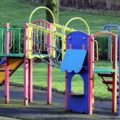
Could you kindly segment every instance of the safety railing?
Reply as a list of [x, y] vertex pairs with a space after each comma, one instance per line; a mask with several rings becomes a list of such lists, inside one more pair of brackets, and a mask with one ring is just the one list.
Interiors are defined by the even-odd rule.
[[[92, 39], [95, 44], [95, 47], [96, 47], [95, 54], [94, 56], [95, 56], [94, 62], [97, 62], [99, 58], [99, 52], [98, 52], [99, 47], [98, 47], [98, 41], [94, 40], [95, 37], [102, 34], [110, 35], [112, 39], [111, 38], [112, 41], [110, 45], [110, 52], [111, 54], [110, 54], [111, 56], [110, 56], [110, 61], [113, 62], [113, 56], [114, 56], [114, 53], [113, 52], [114, 52], [114, 47], [113, 46], [116, 46], [114, 45], [114, 41], [117, 41], [117, 35], [111, 32], [108, 31], [101, 31], [101, 32], [98, 32], [90, 36], [92, 37]], [[119, 44], [116, 42], [117, 45]], [[117, 46], [116, 47], [117, 47]]]
[[23, 42], [24, 32], [23, 28], [0, 28], [0, 57], [9, 56], [13, 57], [16, 56], [20, 57], [18, 56], [23, 56], [24, 43]]

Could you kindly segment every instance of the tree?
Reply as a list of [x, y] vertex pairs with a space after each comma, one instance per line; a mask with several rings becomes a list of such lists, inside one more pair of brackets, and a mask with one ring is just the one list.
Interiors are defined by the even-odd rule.
[[[56, 23], [59, 23], [59, 0], [46, 0], [46, 7], [48, 7], [53, 13], [55, 17], [56, 21]], [[46, 17], [49, 22], [53, 23], [53, 20], [51, 15], [50, 12], [46, 11]]]

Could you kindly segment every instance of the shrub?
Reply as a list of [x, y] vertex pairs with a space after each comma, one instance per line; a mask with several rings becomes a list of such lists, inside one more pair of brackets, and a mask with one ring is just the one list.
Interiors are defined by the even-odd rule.
[[101, 37], [96, 37], [97, 42], [98, 40], [98, 44], [99, 50], [98, 48], [99, 54], [99, 59], [106, 60], [104, 59], [108, 59], [108, 37], [104, 36], [99, 36]]

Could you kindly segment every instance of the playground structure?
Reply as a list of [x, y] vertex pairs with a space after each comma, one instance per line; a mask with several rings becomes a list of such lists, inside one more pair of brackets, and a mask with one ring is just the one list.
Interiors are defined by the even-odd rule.
[[[117, 103], [120, 103], [120, 85], [119, 81], [120, 77], [119, 78], [120, 71], [118, 68], [120, 68], [120, 57], [119, 59], [120, 54], [119, 50], [120, 42], [120, 27], [116, 25], [106, 25], [102, 31], [94, 34], [90, 34], [90, 29], [87, 23], [84, 19], [77, 17], [71, 19], [63, 26], [55, 23], [55, 19], [53, 14], [49, 8], [43, 7], [38, 7], [32, 12], [29, 18], [29, 22], [24, 25], [24, 29], [22, 28], [10, 28], [9, 24], [6, 24], [5, 28], [0, 29], [1, 42], [0, 47], [0, 55], [1, 59], [0, 66], [0, 81], [1, 83], [5, 82], [5, 99], [6, 103], [10, 103], [9, 87], [10, 75], [12, 75], [23, 62], [24, 66], [24, 104], [27, 105], [33, 101], [33, 95], [32, 72], [32, 62], [34, 58], [39, 58], [48, 64], [48, 69], [47, 92], [47, 103], [50, 104], [52, 103], [52, 66], [60, 65], [61, 71], [66, 71], [66, 103], [66, 110], [76, 112], [92, 114], [93, 110], [94, 102], [94, 73], [98, 74], [102, 79], [104, 84], [106, 84], [108, 88], [112, 95], [112, 113], [116, 113], [118, 108], [118, 113], [120, 116], [120, 104], [117, 105]], [[111, 35], [111, 54], [112, 68], [94, 68], [94, 61], [98, 61], [98, 43], [95, 39], [97, 36], [102, 34]], [[77, 74], [82, 76], [84, 84], [84, 94], [76, 94], [71, 92], [71, 82], [74, 75]], [[44, 20], [38, 20], [32, 21], [32, 18], [36, 11], [41, 10], [39, 9], [44, 9], [50, 12], [53, 19], [53, 23], [49, 23], [48, 21]], [[87, 33], [73, 29], [69, 28], [68, 26], [73, 20], [78, 20], [84, 23], [87, 29]], [[108, 30], [113, 27], [118, 28], [118, 35], [113, 33]], [[62, 49], [57, 48], [57, 40], [61, 40], [62, 44]], [[61, 66], [59, 61], [60, 53], [62, 56], [62, 61]], [[119, 67], [117, 65], [117, 58], [119, 61]], [[58, 51], [59, 55], [56, 54], [56, 51]], [[96, 50], [95, 52], [94, 46], [96, 46]], [[118, 73], [119, 70], [119, 75]]]
[[[112, 94], [112, 111], [114, 114], [117, 110], [117, 45], [117, 38], [116, 34], [114, 34], [108, 31], [109, 32], [105, 32], [105, 31], [94, 33], [96, 34], [89, 35], [82, 32], [77, 31], [75, 32], [69, 33], [66, 38], [66, 52], [63, 61], [61, 65], [61, 71], [67, 71], [66, 76], [66, 109], [70, 111], [80, 112], [83, 113], [87, 113], [92, 114], [94, 102], [94, 73], [98, 74], [103, 80], [103, 83], [107, 85], [108, 89]], [[95, 42], [97, 50], [96, 54], [97, 58], [95, 58], [95, 60], [98, 60], [98, 44], [97, 41], [94, 40], [96, 36], [100, 35], [102, 34], [107, 34], [112, 36], [112, 43], [113, 47], [111, 48], [115, 53], [113, 54], [112, 52], [112, 61], [113, 65], [112, 68], [94, 68], [94, 54], [93, 50]], [[75, 75], [78, 74], [82, 77], [84, 84], [84, 94], [76, 94], [71, 92], [71, 88], [72, 88], [71, 84], [73, 76]], [[106, 77], [109, 77], [110, 80], [106, 79]], [[76, 58], [77, 59], [72, 59], [72, 58]], [[81, 64], [78, 63], [80, 62]], [[111, 76], [111, 80], [110, 78]]]

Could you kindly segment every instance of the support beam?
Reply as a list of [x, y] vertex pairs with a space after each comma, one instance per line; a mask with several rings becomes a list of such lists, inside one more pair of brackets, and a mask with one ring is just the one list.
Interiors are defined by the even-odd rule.
[[48, 69], [48, 77], [47, 86], [48, 84], [47, 88], [48, 86], [47, 91], [47, 104], [52, 104], [52, 66], [49, 64], [51, 64], [51, 60], [49, 60]]
[[25, 57], [24, 60], [24, 105], [27, 106], [28, 104], [28, 72], [29, 66], [28, 65], [28, 61]]
[[[9, 89], [10, 89], [9, 86], [9, 59], [10, 58], [6, 57], [5, 68], [5, 103], [7, 103], [7, 105], [10, 101], [10, 97], [9, 92], [10, 94]], [[7, 29], [5, 36], [5, 52], [7, 56], [9, 53], [9, 30]], [[5, 26], [6, 28], [10, 28], [10, 26], [8, 22]]]
[[28, 104], [28, 70], [29, 68], [28, 63], [28, 59], [26, 58], [27, 52], [27, 39], [28, 35], [27, 26], [25, 23], [24, 28], [24, 56], [25, 54], [24, 59], [24, 105], [27, 106]]
[[10, 91], [9, 88], [10, 90], [9, 83], [9, 59], [10, 58], [6, 57], [5, 68], [5, 103], [8, 103], [6, 104], [10, 103]]
[[[48, 74], [47, 87], [47, 104], [52, 104], [52, 65], [51, 67], [52, 62], [49, 58], [48, 67]], [[48, 54], [51, 55], [52, 54], [52, 50], [51, 50], [50, 46], [52, 46], [52, 36], [49, 32], [47, 36], [48, 40]], [[52, 26], [51, 25], [50, 23], [48, 26], [48, 27], [50, 30]]]
[[88, 80], [89, 78], [88, 83], [88, 94], [89, 92], [88, 97], [88, 113], [91, 114], [93, 113], [93, 109], [94, 97], [94, 84], [93, 86], [94, 82], [93, 79], [94, 81], [93, 76], [93, 60], [94, 58], [92, 52], [93, 54], [93, 39], [92, 41], [93, 38], [91, 36], [87, 39], [89, 39], [88, 44], [88, 66], [89, 64], [88, 69]]
[[29, 85], [28, 83], [29, 87], [29, 102], [32, 103], [33, 101], [33, 85], [32, 81], [33, 77], [33, 73], [31, 72], [33, 72], [32, 67], [33, 69], [32, 63], [32, 59], [30, 59], [29, 62], [29, 69], [28, 67], [29, 71], [28, 69], [29, 81]]

